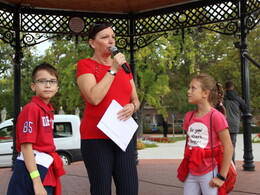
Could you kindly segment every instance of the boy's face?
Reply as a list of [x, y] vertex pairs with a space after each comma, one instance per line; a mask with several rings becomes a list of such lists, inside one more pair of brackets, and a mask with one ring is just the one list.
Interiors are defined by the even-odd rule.
[[31, 89], [36, 92], [36, 96], [37, 96], [41, 99], [47, 104], [48, 104], [51, 98], [56, 94], [58, 90], [58, 86], [57, 79], [54, 75], [52, 75], [46, 70], [41, 70], [37, 72], [35, 78], [36, 78], [34, 82], [32, 83], [31, 84]]

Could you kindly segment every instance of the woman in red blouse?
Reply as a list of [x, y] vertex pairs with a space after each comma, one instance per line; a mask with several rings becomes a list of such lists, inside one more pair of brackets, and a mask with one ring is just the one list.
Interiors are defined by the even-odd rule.
[[93, 56], [87, 59], [83, 59], [78, 62], [77, 71], [77, 83], [85, 101], [86, 106], [80, 128], [81, 136], [81, 149], [84, 161], [88, 174], [91, 187], [90, 188], [91, 194], [98, 194], [102, 195], [111, 194], [112, 177], [116, 186], [117, 194], [126, 195], [133, 195], [138, 194], [138, 181], [135, 158], [134, 151], [134, 145], [133, 141], [130, 142], [125, 152], [123, 151], [96, 126], [112, 101], [115, 100], [124, 108], [118, 114], [119, 120], [128, 120], [139, 107], [139, 102], [132, 74], [127, 74], [121, 66], [126, 63], [125, 56], [121, 53], [116, 54], [112, 59], [110, 48], [115, 45], [115, 34], [110, 23], [104, 22], [96, 22], [89, 29], [88, 41], [94, 52]]

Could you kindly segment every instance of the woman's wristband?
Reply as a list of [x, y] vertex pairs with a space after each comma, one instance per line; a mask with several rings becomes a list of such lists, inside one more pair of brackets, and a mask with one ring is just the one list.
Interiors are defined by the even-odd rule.
[[225, 181], [226, 181], [226, 178], [224, 177], [218, 173], [217, 172], [217, 176], [220, 180]]
[[31, 179], [33, 179], [41, 176], [40, 175], [40, 174], [38, 170], [31, 172], [30, 175]]
[[132, 102], [132, 103], [134, 106], [134, 113], [137, 109], [136, 108], [136, 104]]

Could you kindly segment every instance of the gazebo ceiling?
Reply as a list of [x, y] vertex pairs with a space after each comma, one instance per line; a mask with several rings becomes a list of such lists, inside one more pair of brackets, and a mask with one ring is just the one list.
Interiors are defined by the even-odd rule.
[[[125, 48], [130, 45], [129, 38], [134, 36], [136, 42], [135, 45], [139, 48], [146, 45], [166, 32], [171, 31], [175, 34], [185, 33], [184, 30], [197, 26], [201, 27], [204, 25], [223, 22], [222, 24], [211, 26], [212, 30], [228, 35], [234, 35], [239, 33], [239, 8], [239, 4], [243, 5], [243, 13], [247, 15], [246, 32], [253, 28], [258, 23], [259, 13], [259, 4], [258, 0], [165, 0], [43, 0], [39, 1], [35, 0], [0, 0], [0, 12], [1, 16], [0, 27], [3, 29], [0, 37], [4, 42], [15, 44], [14, 33], [16, 28], [25, 34], [22, 39], [22, 44], [31, 46], [37, 44], [39, 38], [29, 33], [45, 33], [46, 38], [50, 38], [47, 34], [56, 34], [53, 36], [66, 35], [71, 36], [76, 35], [84, 39], [88, 31], [90, 25], [97, 20], [105, 20], [111, 23], [115, 28], [118, 37], [124, 38], [124, 41], [120, 40], [121, 48]], [[147, 40], [140, 40], [146, 36], [157, 33], [162, 33], [153, 37], [147, 36]], [[30, 35], [30, 38], [25, 37]]]
[[41, 1], [35, 0], [0, 0], [0, 1], [14, 5], [18, 5], [22, 6], [35, 8], [42, 9], [70, 10], [77, 11], [107, 13], [114, 13], [121, 14], [133, 12], [141, 12], [150, 11], [177, 5], [185, 4], [191, 2], [200, 1], [198, 0], [39, 0]]

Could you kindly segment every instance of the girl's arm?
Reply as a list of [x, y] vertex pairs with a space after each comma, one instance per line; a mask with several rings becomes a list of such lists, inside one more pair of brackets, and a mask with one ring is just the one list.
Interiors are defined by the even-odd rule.
[[[228, 128], [223, 130], [218, 133], [218, 135], [219, 137], [224, 149], [222, 164], [222, 166], [219, 173], [222, 176], [226, 178], [230, 165], [232, 158], [233, 151], [233, 147], [230, 136]], [[214, 177], [210, 183], [210, 185], [213, 187], [219, 187], [223, 185], [224, 181], [223, 181], [217, 177]]]
[[[31, 143], [24, 143], [21, 145], [21, 149], [23, 154], [25, 164], [27, 169], [29, 173], [31, 173], [38, 170], [37, 169], [37, 168], [34, 156], [32, 145]], [[40, 177], [37, 177], [33, 179], [32, 178], [34, 191], [36, 195], [47, 195], [47, 193], [43, 185]]]

